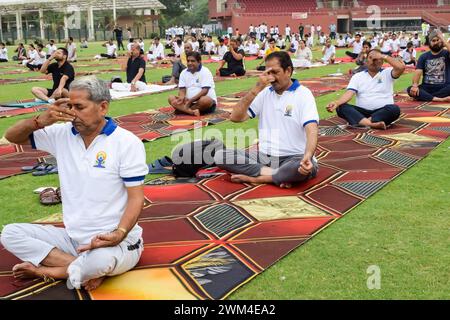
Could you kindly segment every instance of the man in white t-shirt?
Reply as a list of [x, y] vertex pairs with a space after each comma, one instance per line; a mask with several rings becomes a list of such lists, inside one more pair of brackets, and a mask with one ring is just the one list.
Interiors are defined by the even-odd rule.
[[346, 55], [351, 57], [352, 59], [356, 59], [361, 52], [362, 50], [363, 42], [361, 39], [361, 35], [356, 33], [355, 38], [352, 42], [350, 42], [349, 46], [353, 48], [352, 52], [348, 51], [346, 51]]
[[187, 58], [187, 69], [182, 70], [179, 80], [179, 96], [169, 96], [169, 104], [179, 112], [191, 115], [198, 116], [202, 114], [211, 113], [215, 111], [217, 104], [217, 99], [215, 91], [215, 86], [212, 74], [208, 68], [201, 65], [201, 55], [197, 52], [190, 52], [186, 54]]
[[392, 53], [392, 40], [390, 39], [388, 34], [384, 34], [383, 38], [380, 41], [380, 49], [381, 53], [387, 55], [391, 55]]
[[336, 41], [336, 45], [337, 43], [336, 47], [341, 48], [347, 47], [346, 46], [346, 42], [342, 35], [339, 35], [339, 37]]
[[101, 52], [100, 57], [102, 57], [110, 59], [115, 59], [117, 56], [117, 47], [114, 43], [112, 39], [110, 39], [110, 40], [102, 45], [104, 47], [106, 47], [107, 53], [102, 53]]
[[311, 91], [296, 80], [292, 80], [293, 65], [288, 53], [283, 51], [273, 53], [266, 58], [266, 69], [255, 86], [233, 107], [230, 119], [234, 122], [243, 122], [251, 118], [259, 117], [258, 131], [259, 135], [258, 150], [246, 152], [242, 150], [231, 149], [217, 150], [213, 160], [217, 166], [232, 173], [231, 181], [239, 183], [272, 183], [278, 186], [288, 188], [294, 183], [298, 183], [316, 176], [318, 168], [314, 155], [317, 143], [319, 117], [314, 97]]
[[[347, 90], [338, 100], [328, 104], [327, 109], [330, 113], [336, 110], [338, 116], [348, 121], [351, 126], [362, 126], [383, 130], [400, 116], [400, 110], [398, 106], [394, 104], [393, 95], [393, 90], [394, 80], [399, 78], [405, 69], [403, 62], [382, 53], [377, 49], [373, 49], [368, 53], [367, 64], [367, 70], [354, 74], [348, 85]], [[382, 67], [384, 60], [392, 66], [383, 70]], [[347, 103], [356, 95], [356, 106]]]
[[298, 50], [299, 44], [299, 39], [300, 41], [299, 35], [295, 35], [292, 41], [291, 42], [290, 49], [288, 50], [292, 53], [294, 53]]
[[159, 37], [155, 37], [152, 45], [147, 56], [148, 60], [151, 61], [160, 60], [164, 59], [165, 56], [164, 51], [164, 47], [160, 41], [160, 39]]
[[397, 55], [400, 49], [400, 40], [398, 39], [396, 34], [394, 33], [392, 36], [391, 40], [391, 44], [392, 52], [390, 52], [394, 55]]
[[219, 58], [219, 60], [222, 60], [226, 52], [228, 52], [228, 45], [227, 47], [224, 43], [224, 39], [223, 38], [219, 38], [219, 46], [217, 48], [217, 54]]
[[0, 62], [8, 62], [8, 51], [5, 44], [6, 43], [0, 42]]
[[32, 55], [30, 52], [30, 60], [28, 60], [26, 65], [30, 70], [35, 71], [39, 71], [44, 63], [46, 59], [46, 55], [44, 51], [43, 50], [43, 45], [39, 43], [38, 45], [37, 43], [36, 49]]
[[230, 38], [233, 36], [233, 30], [232, 26], [230, 26], [227, 28], [227, 32]]
[[47, 51], [46, 58], [48, 59], [57, 49], [56, 44], [55, 46], [54, 40], [50, 40], [48, 44], [46, 45]]
[[416, 64], [416, 58], [417, 54], [416, 51], [413, 46], [412, 42], [408, 42], [407, 45], [406, 49], [402, 50], [399, 55], [402, 59], [406, 66], [411, 64], [415, 66]]
[[72, 62], [76, 62], [77, 58], [77, 50], [75, 42], [73, 41], [73, 37], [69, 37], [69, 39], [67, 43], [66, 44], [66, 48], [68, 52], [69, 55], [67, 61]]
[[335, 46], [331, 44], [331, 39], [329, 38], [327, 38], [325, 44], [325, 45], [322, 50], [322, 52], [323, 56], [320, 61], [325, 64], [332, 64], [335, 62], [336, 50]]
[[292, 42], [291, 41], [291, 29], [289, 25], [290, 24], [286, 24], [285, 31], [285, 37], [286, 41]]
[[413, 39], [412, 37], [411, 41], [413, 44], [414, 48], [419, 48], [421, 45], [421, 41], [419, 37], [418, 33], [415, 33]]
[[29, 119], [22, 120], [6, 131], [6, 137], [9, 141], [18, 144], [31, 144], [32, 148], [48, 152], [56, 158], [58, 165], [60, 191], [50, 196], [62, 199], [62, 215], [64, 227], [23, 223], [10, 224], [4, 227], [1, 236], [2, 246], [24, 262], [15, 265], [12, 270], [15, 278], [40, 278], [47, 282], [54, 282], [58, 279], [67, 279], [67, 287], [80, 289], [81, 285], [88, 291], [96, 289], [107, 276], [119, 275], [133, 268], [138, 262], [144, 247], [142, 236], [142, 229], [137, 223], [144, 201], [143, 183], [148, 170], [144, 145], [133, 133], [119, 127], [111, 118], [106, 117], [111, 99], [108, 87], [105, 82], [94, 77], [85, 77], [73, 81], [70, 88], [70, 98], [59, 100], [45, 111]]
[[216, 48], [215, 44], [212, 39], [212, 36], [208, 36], [206, 41], [204, 42], [203, 47], [204, 45], [204, 50], [203, 50], [202, 54], [208, 55], [210, 56], [215, 54]]

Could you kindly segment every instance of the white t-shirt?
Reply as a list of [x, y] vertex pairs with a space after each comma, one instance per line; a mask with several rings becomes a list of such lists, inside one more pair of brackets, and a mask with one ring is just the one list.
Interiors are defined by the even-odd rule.
[[249, 26], [249, 33], [253, 33], [254, 31], [254, 26]]
[[346, 45], [346, 43], [344, 39], [338, 39], [337, 42], [337, 46], [341, 47], [345, 47]]
[[142, 42], [138, 42], [139, 45], [141, 49], [145, 52], [145, 44], [143, 40]]
[[215, 85], [211, 71], [206, 67], [200, 65], [198, 72], [193, 73], [186, 69], [181, 72], [179, 80], [179, 88], [186, 88], [186, 98], [190, 99], [198, 94], [201, 90], [205, 88], [209, 88], [207, 95], [217, 103], [217, 97], [215, 91]]
[[417, 48], [418, 47], [420, 46], [420, 40], [419, 38], [415, 39], [417, 38], [412, 38], [412, 40], [411, 40], [413, 44], [413, 46]]
[[34, 60], [32, 64], [35, 65], [40, 65], [44, 64], [44, 63], [46, 59], [46, 53], [43, 51], [41, 50], [39, 53], [36, 49], [36, 52]]
[[47, 55], [50, 55], [54, 53], [57, 49], [56, 45], [52, 45], [48, 44], [46, 46], [47, 50], [48, 48]]
[[133, 42], [129, 42], [127, 45], [127, 50], [130, 52], [132, 49], [132, 47], [134, 43]]
[[2, 49], [0, 49], [0, 59], [4, 59], [9, 60], [8, 57], [8, 51], [6, 47]]
[[351, 79], [346, 90], [351, 90], [356, 92], [356, 104], [357, 106], [367, 110], [375, 110], [385, 106], [386, 105], [394, 103], [393, 96], [393, 85], [395, 80], [392, 76], [392, 67], [383, 69], [376, 75], [372, 78], [367, 71], [356, 73]]
[[400, 47], [406, 47], [408, 42], [409, 41], [405, 38], [401, 38], [399, 39], [400, 45]]
[[326, 36], [320, 36], [319, 38], [319, 42], [321, 45], [325, 44], [326, 40]]
[[76, 60], [77, 56], [75, 50], [76, 48], [76, 44], [73, 42], [67, 46], [68, 54], [68, 59], [72, 60]]
[[390, 39], [388, 39], [384, 41], [382, 40], [380, 40], [384, 42], [383, 43], [381, 46], [380, 50], [383, 52], [390, 52], [392, 49], [392, 40]]
[[217, 51], [218, 56], [222, 59], [226, 52], [228, 52], [228, 47], [225, 45], [220, 46], [218, 48], [218, 53]]
[[233, 31], [232, 27], [228, 27], [227, 29], [227, 33], [230, 34], [234, 33], [233, 32]]
[[311, 38], [310, 36], [306, 42], [306, 45], [309, 47], [313, 47], [313, 40], [314, 42], [313, 37], [312, 35]]
[[38, 52], [37, 51], [36, 49], [33, 49], [29, 51], [28, 54], [30, 60], [32, 59], [36, 59], [37, 57]]
[[181, 46], [178, 46], [178, 45], [175, 41], [173, 45], [174, 50], [174, 54], [177, 56], [180, 56], [184, 50], [184, 43], [181, 44]]
[[356, 40], [352, 42], [353, 49], [353, 53], [355, 54], [359, 54], [362, 50], [363, 46], [363, 42], [360, 40], [358, 43]]
[[111, 56], [113, 55], [116, 56], [116, 52], [117, 48], [116, 44], [109, 45], [111, 44], [108, 43], [106, 44], [107, 54]]
[[[80, 134], [74, 128], [71, 123], [55, 124], [33, 132], [30, 138], [32, 147], [52, 154], [57, 159], [62, 198], [63, 223], [70, 238], [81, 244], [88, 244], [94, 236], [116, 229], [125, 211], [128, 202], [127, 187], [135, 187], [143, 184], [145, 176], [148, 172], [145, 149], [143, 143], [132, 133], [117, 126], [111, 118], [107, 118], [107, 124], [87, 149]], [[131, 231], [139, 236], [142, 230], [137, 224]]]
[[326, 46], [324, 47], [325, 51], [322, 60], [325, 62], [327, 62], [331, 57], [336, 55], [336, 50], [334, 45], [331, 45], [328, 49]]
[[291, 31], [291, 28], [289, 27], [285, 27], [285, 34], [286, 36], [290, 35]]
[[300, 155], [305, 153], [306, 141], [306, 134], [304, 126], [310, 122], [314, 122], [318, 123], [319, 119], [315, 99], [310, 90], [295, 80], [292, 86], [281, 95], [278, 95], [271, 86], [266, 88], [258, 94], [251, 104], [248, 110], [248, 114], [250, 118], [259, 117], [259, 122], [258, 126], [259, 132], [259, 150], [264, 153], [273, 156], [281, 156]]
[[194, 51], [198, 52], [199, 50], [199, 43], [198, 41], [192, 42], [191, 40], [190, 44], [191, 43], [193, 51]]
[[413, 49], [412, 53], [409, 53], [406, 48], [400, 52], [400, 56], [403, 60], [403, 61], [407, 63], [411, 61], [411, 57], [416, 58], [416, 51], [417, 50]]
[[164, 48], [161, 42], [157, 46], [154, 44], [153, 43], [150, 49], [152, 51], [152, 55], [155, 59], [158, 58], [163, 58], [165, 57], [164, 52]]
[[209, 52], [214, 51], [215, 51], [215, 46], [214, 42], [210, 41], [212, 42], [207, 42], [209, 41], [205, 42], [205, 51], [209, 53]]
[[393, 52], [398, 52], [400, 48], [400, 43], [399, 39], [393, 40], [391, 38], [391, 47]]
[[249, 54], [253, 55], [258, 54], [259, 50], [259, 45], [256, 43], [252, 43], [248, 45], [248, 50]]

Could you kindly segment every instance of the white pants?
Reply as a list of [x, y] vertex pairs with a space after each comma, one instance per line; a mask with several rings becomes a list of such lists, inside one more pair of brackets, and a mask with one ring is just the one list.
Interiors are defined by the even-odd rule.
[[56, 248], [77, 258], [70, 264], [67, 270], [69, 277], [67, 281], [68, 286], [79, 289], [82, 284], [86, 281], [104, 276], [112, 276], [121, 274], [133, 268], [138, 262], [143, 250], [143, 242], [140, 228], [134, 228], [120, 244], [114, 247], [108, 247], [95, 249], [78, 254], [76, 251], [80, 244], [70, 238], [64, 228], [60, 228], [50, 225], [42, 225], [22, 223], [18, 223], [5, 226], [1, 235], [1, 243], [11, 253], [23, 261], [29, 262], [36, 266], [40, 265], [42, 261], [46, 258], [52, 249]]
[[[127, 83], [119, 83], [115, 82], [111, 84], [111, 88], [114, 90], [124, 92], [130, 92], [131, 88], [131, 84]], [[137, 81], [136, 84], [137, 91], [143, 91], [147, 90], [147, 84], [141, 81]]]
[[307, 68], [311, 67], [311, 61], [310, 61], [306, 59], [292, 59], [293, 64], [294, 68], [301, 68], [299, 67]]

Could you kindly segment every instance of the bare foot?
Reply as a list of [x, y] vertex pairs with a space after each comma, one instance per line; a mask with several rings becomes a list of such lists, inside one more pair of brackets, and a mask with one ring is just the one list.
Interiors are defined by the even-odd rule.
[[200, 115], [200, 111], [197, 109], [193, 109], [195, 110], [192, 110], [194, 116], [199, 117]]
[[386, 130], [386, 125], [383, 121], [379, 121], [381, 122], [371, 123], [370, 127], [374, 129]]
[[90, 291], [94, 290], [100, 286], [105, 279], [105, 276], [98, 278], [89, 280], [84, 283], [83, 286], [85, 290]]
[[41, 276], [38, 272], [38, 268], [31, 263], [29, 262], [24, 262], [14, 266], [12, 269], [14, 277], [19, 279], [34, 278], [41, 277]]
[[231, 176], [231, 181], [235, 183], [243, 183], [247, 182], [251, 183], [253, 178], [249, 176], [240, 174], [236, 174]]

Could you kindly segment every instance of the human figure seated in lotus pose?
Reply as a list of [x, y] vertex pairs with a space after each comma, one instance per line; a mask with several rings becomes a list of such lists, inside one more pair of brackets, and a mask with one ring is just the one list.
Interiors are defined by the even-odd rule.
[[[408, 94], [416, 100], [425, 101], [450, 102], [450, 43], [446, 42], [441, 32], [434, 29], [429, 36], [430, 46], [430, 50], [419, 57], [416, 67], [416, 70], [412, 82], [412, 86], [407, 89]], [[419, 85], [421, 77], [423, 83]]]
[[[224, 54], [223, 59], [219, 62], [219, 66], [216, 71], [216, 75], [224, 77], [233, 76], [241, 76], [245, 75], [246, 71], [245, 70], [243, 60], [244, 62], [245, 53], [243, 49], [239, 49], [241, 43], [240, 39], [236, 38], [232, 38], [228, 47], [229, 51]], [[227, 68], [224, 68], [225, 63], [227, 63]]]
[[[351, 126], [367, 126], [376, 129], [384, 129], [399, 117], [400, 113], [399, 107], [394, 104], [393, 95], [393, 90], [394, 80], [398, 78], [405, 71], [405, 66], [402, 61], [383, 54], [377, 49], [373, 49], [368, 53], [367, 60], [367, 70], [353, 75], [348, 85], [347, 90], [338, 100], [328, 104], [327, 109], [330, 113], [336, 110], [338, 116], [348, 121]], [[383, 61], [387, 61], [392, 67], [382, 69]], [[356, 106], [347, 103], [356, 95]]]
[[318, 132], [318, 123], [319, 119], [315, 99], [310, 90], [291, 77], [293, 72], [293, 65], [288, 52], [280, 51], [271, 54], [265, 58], [266, 69], [255, 86], [234, 106], [230, 119], [234, 122], [243, 122], [251, 118], [259, 117], [259, 150], [253, 153], [235, 149], [218, 150], [214, 157], [214, 161], [217, 166], [232, 173], [231, 180], [238, 183], [271, 183], [284, 188], [289, 188], [294, 183], [302, 182], [316, 175], [318, 167], [314, 154], [316, 149]]
[[129, 54], [129, 58], [127, 62], [126, 69], [127, 81], [126, 83], [114, 82], [111, 84], [111, 88], [117, 91], [130, 92], [146, 91], [147, 87], [145, 75], [146, 63], [141, 54], [141, 49], [139, 43], [133, 43]]
[[1, 244], [10, 252], [23, 261], [12, 268], [13, 274], [15, 278], [43, 278], [45, 282], [57, 279], [68, 279], [67, 285], [78, 289], [82, 286], [87, 290], [92, 290], [98, 287], [106, 276], [119, 275], [133, 268], [139, 260], [143, 249], [142, 228], [136, 223], [144, 204], [143, 181], [148, 172], [145, 149], [141, 141], [130, 132], [117, 126], [114, 121], [106, 116], [111, 98], [107, 84], [101, 80], [91, 76], [77, 79], [70, 85], [70, 99], [61, 99], [42, 113], [29, 119], [22, 120], [7, 130], [5, 137], [11, 142], [22, 145], [29, 144], [36, 149], [48, 152], [56, 158], [58, 163], [64, 228], [51, 225], [20, 223], [6, 225], [1, 234]]
[[169, 96], [169, 104], [177, 110], [177, 111], [191, 115], [198, 116], [201, 114], [214, 112], [217, 104], [217, 99], [215, 91], [215, 86], [212, 74], [207, 67], [202, 66], [200, 53], [191, 51], [192, 52], [187, 53], [187, 69], [184, 69], [181, 73], [179, 81], [179, 96]]

